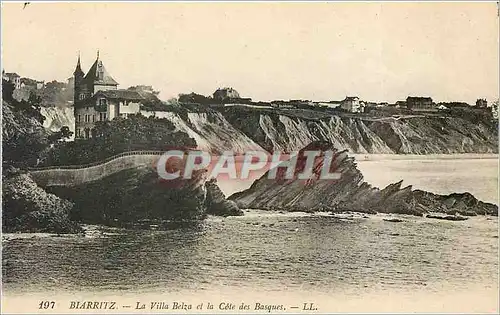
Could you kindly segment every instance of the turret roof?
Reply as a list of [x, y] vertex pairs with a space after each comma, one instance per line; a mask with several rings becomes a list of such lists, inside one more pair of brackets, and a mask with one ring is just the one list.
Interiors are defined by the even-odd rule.
[[[102, 62], [98, 57], [91, 67], [86, 75], [85, 74], [84, 80], [95, 85], [114, 85], [114, 86], [118, 85], [118, 81], [117, 83], [110, 75], [105, 68]], [[99, 74], [101, 71], [103, 75], [99, 76]]]
[[80, 56], [78, 56], [78, 59], [76, 67], [74, 73], [74, 75], [77, 75], [78, 74], [83, 76], [84, 74], [84, 73], [81, 68]]

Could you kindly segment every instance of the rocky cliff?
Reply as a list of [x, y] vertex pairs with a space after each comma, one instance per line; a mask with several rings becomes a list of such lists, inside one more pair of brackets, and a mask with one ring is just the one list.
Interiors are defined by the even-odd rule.
[[143, 166], [117, 172], [96, 181], [64, 187], [56, 186], [47, 187], [47, 190], [74, 203], [74, 208], [71, 213], [72, 219], [79, 222], [110, 225], [135, 223], [143, 221], [167, 224], [195, 223], [205, 218], [207, 214], [212, 214], [224, 216], [242, 214], [234, 202], [226, 200], [216, 184], [206, 179], [206, 171], [196, 171], [190, 180], [181, 179], [169, 181], [161, 180], [152, 166]]
[[70, 219], [70, 214], [73, 208], [73, 203], [60, 198], [53, 194], [47, 192], [36, 184], [28, 174], [18, 174], [5, 177], [2, 184], [2, 224], [4, 232], [40, 232], [63, 233], [75, 233], [81, 231], [79, 225]]
[[[189, 137], [194, 138], [199, 149], [216, 154], [221, 153], [226, 150], [231, 150], [238, 153], [242, 153], [249, 150], [264, 150], [255, 141], [229, 123], [220, 112], [207, 109], [205, 111], [189, 112], [182, 114], [171, 112], [157, 112], [153, 114], [159, 118], [165, 118], [171, 121], [179, 131], [185, 132]], [[154, 113], [143, 112], [143, 115], [150, 115]]]
[[[460, 213], [468, 215], [479, 214], [498, 215], [498, 209], [496, 205], [481, 202], [469, 194], [454, 194], [446, 196], [438, 195], [418, 190], [413, 190], [411, 186], [402, 187], [402, 181], [389, 185], [383, 189], [376, 188], [365, 182], [361, 173], [357, 168], [354, 159], [348, 155], [346, 150], [337, 150], [334, 145], [326, 142], [317, 141], [311, 143], [299, 151], [297, 166], [292, 179], [286, 179], [283, 175], [284, 168], [279, 168], [275, 179], [269, 179], [269, 171], [260, 178], [248, 189], [230, 196], [229, 199], [234, 201], [242, 208], [246, 208], [291, 211], [328, 211], [337, 212], [352, 211], [368, 213], [398, 213], [420, 215], [430, 212]], [[319, 175], [325, 161], [324, 157], [316, 158], [313, 168], [313, 179], [298, 179], [305, 162], [304, 151], [319, 150], [323, 152], [330, 150], [334, 152], [334, 157], [330, 166], [330, 170], [341, 174], [339, 179], [320, 179]]]
[[67, 126], [73, 134], [70, 140], [74, 140], [75, 127], [75, 123], [74, 112], [72, 107], [41, 107], [40, 112], [45, 118], [43, 125], [44, 128], [48, 129], [53, 132], [59, 131], [63, 126]]
[[[429, 116], [417, 115], [402, 117], [379, 117], [335, 115], [309, 110], [277, 110], [248, 108], [241, 106], [217, 109], [203, 108], [197, 110], [187, 110], [181, 114], [177, 112], [143, 112], [144, 115], [155, 115], [161, 118], [167, 118], [181, 131], [185, 132], [197, 142], [198, 148], [213, 152], [221, 152], [225, 150], [233, 150], [240, 152], [257, 149], [272, 151], [278, 150], [287, 152], [299, 150], [313, 141], [327, 141], [351, 153], [404, 154], [492, 153], [498, 153], [498, 125], [482, 115]], [[63, 125], [74, 126], [74, 117], [69, 109], [49, 108], [42, 111], [46, 119], [43, 125], [55, 130]]]
[[224, 108], [224, 116], [234, 127], [240, 130], [266, 150], [278, 150], [287, 152], [299, 150], [313, 141], [328, 141], [336, 147], [345, 149], [352, 153], [401, 154], [438, 154], [461, 153], [498, 153], [498, 125], [485, 115], [426, 116], [420, 115], [414, 115], [403, 117], [370, 117], [366, 115], [353, 116], [349, 115], [334, 115], [308, 110], [256, 110], [239, 107]]

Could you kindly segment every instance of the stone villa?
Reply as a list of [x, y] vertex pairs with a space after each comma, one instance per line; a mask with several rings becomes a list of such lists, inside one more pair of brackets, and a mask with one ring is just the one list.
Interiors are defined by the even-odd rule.
[[95, 61], [86, 74], [81, 69], [80, 57], [79, 56], [73, 78], [74, 86], [74, 103], [75, 125], [75, 139], [88, 138], [95, 136], [94, 131], [95, 123], [99, 121], [113, 120], [116, 116], [125, 118], [129, 115], [139, 113], [143, 104], [148, 100], [147, 92], [137, 90], [123, 89], [118, 89], [118, 82], [114, 80], [108, 72], [99, 58], [99, 52]]

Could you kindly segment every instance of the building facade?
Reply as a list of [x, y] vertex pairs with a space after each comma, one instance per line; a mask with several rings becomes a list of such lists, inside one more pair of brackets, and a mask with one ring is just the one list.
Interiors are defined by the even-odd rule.
[[349, 112], [356, 113], [363, 112], [364, 110], [364, 106], [362, 106], [361, 101], [360, 103], [359, 97], [351, 97], [347, 96], [344, 100], [341, 101], [340, 108], [344, 109], [344, 110]]
[[435, 109], [436, 106], [431, 97], [418, 97], [408, 96], [406, 100], [406, 107], [409, 109], [415, 110], [422, 109]]
[[125, 118], [129, 115], [139, 113], [145, 98], [140, 92], [136, 91], [118, 89], [118, 83], [110, 76], [99, 57], [99, 53], [96, 60], [86, 74], [81, 69], [80, 57], [79, 56], [72, 81], [74, 88], [75, 139], [90, 138], [95, 136], [95, 126], [96, 122], [110, 120], [119, 117]]
[[21, 77], [16, 73], [7, 73], [4, 71], [2, 71], [2, 79], [10, 82], [13, 84], [15, 89], [20, 89], [21, 87]]
[[476, 104], [477, 107], [481, 108], [485, 108], [489, 105], [488, 104], [486, 99], [477, 99]]
[[239, 99], [240, 97], [239, 93], [234, 89], [229, 87], [224, 87], [226, 88], [220, 88], [216, 90], [213, 94], [213, 99], [218, 102], [228, 102], [235, 99]]

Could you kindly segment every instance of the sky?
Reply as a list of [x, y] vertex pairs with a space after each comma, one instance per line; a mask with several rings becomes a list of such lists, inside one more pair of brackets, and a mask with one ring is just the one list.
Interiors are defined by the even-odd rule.
[[357, 96], [366, 101], [393, 101], [406, 99], [407, 95], [432, 97], [436, 101], [463, 101], [474, 103], [477, 98], [498, 99], [499, 80], [498, 8], [495, 2], [469, 3], [462, 2], [450, 3], [255, 3], [124, 3], [31, 3], [23, 9], [23, 2], [13, 3], [2, 2], [2, 67], [8, 72], [16, 72], [22, 76], [46, 81], [55, 80], [64, 81], [72, 75], [80, 51], [83, 70], [87, 71], [95, 60], [97, 49], [108, 72], [120, 83], [119, 88], [142, 84], [153, 86], [164, 100], [190, 91], [210, 96], [218, 87], [231, 86], [242, 96], [260, 100], [284, 99], [339, 100], [347, 96]]

